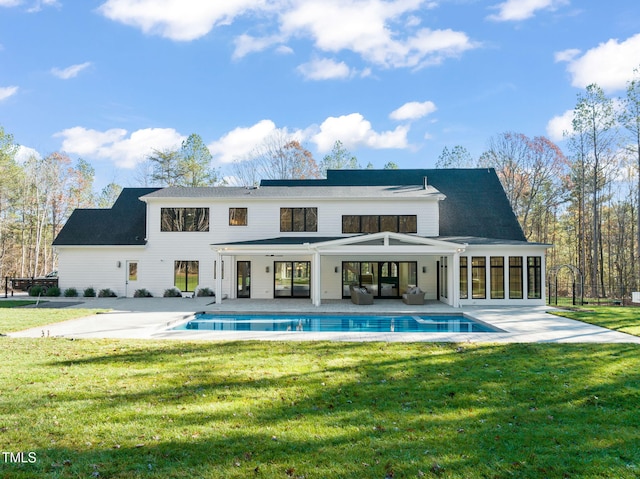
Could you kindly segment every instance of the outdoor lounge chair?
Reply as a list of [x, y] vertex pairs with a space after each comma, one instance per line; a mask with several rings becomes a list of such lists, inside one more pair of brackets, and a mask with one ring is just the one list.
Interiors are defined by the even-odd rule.
[[405, 304], [412, 305], [424, 305], [424, 300], [425, 292], [421, 291], [418, 287], [412, 288], [402, 295], [402, 300]]
[[351, 299], [352, 303], [360, 305], [369, 305], [373, 304], [373, 294], [368, 292], [365, 288], [350, 286]]

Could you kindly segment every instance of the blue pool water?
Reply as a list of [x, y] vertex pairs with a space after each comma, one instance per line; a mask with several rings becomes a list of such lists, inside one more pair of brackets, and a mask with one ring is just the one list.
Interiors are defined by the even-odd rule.
[[246, 314], [216, 314], [198, 313], [189, 321], [173, 328], [175, 330], [266, 331], [359, 332], [472, 332], [476, 333], [491, 332], [497, 332], [501, 330], [462, 315], [438, 315], [434, 316], [414, 315], [326, 315], [300, 314], [296, 315]]

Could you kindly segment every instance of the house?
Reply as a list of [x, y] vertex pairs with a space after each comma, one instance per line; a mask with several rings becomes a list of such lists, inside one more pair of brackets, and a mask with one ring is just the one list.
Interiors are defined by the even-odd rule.
[[125, 188], [110, 210], [82, 209], [74, 212], [54, 242], [59, 258], [60, 288], [109, 288], [121, 296], [132, 296], [137, 289], [144, 288], [157, 297], [172, 286], [186, 292], [206, 287], [216, 292], [216, 302], [228, 298], [308, 298], [313, 305], [320, 305], [322, 300], [348, 298], [350, 284], [365, 287], [378, 299], [399, 298], [408, 288], [417, 287], [426, 292], [426, 298], [454, 306], [473, 305], [544, 305], [545, 251], [552, 245], [527, 242], [494, 169], [414, 169], [410, 170], [329, 170], [326, 179], [292, 180], [263, 180], [259, 187], [153, 188]]

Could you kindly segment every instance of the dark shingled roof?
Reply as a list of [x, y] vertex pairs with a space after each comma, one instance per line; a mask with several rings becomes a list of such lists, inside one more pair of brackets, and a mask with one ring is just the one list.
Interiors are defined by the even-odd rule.
[[[425, 176], [429, 184], [447, 197], [439, 202], [440, 216], [440, 239], [453, 238], [472, 244], [491, 244], [496, 240], [502, 240], [495, 244], [514, 244], [526, 240], [494, 169], [411, 169], [407, 170], [329, 170], [326, 179], [292, 180], [262, 180], [261, 187], [280, 186], [314, 187], [323, 186], [345, 187], [356, 186], [394, 186], [423, 185]], [[125, 188], [111, 209], [83, 209], [75, 210], [53, 243], [55, 246], [76, 245], [144, 245], [146, 232], [146, 204], [138, 199], [161, 189], [159, 188]], [[173, 190], [169, 189], [156, 194], [163, 197], [172, 195]], [[280, 238], [280, 244], [286, 244], [286, 240]], [[209, 195], [211, 189], [202, 189]], [[264, 245], [275, 239], [266, 239]], [[193, 195], [197, 196], [199, 192], [194, 190]], [[470, 238], [477, 238], [476, 243]]]
[[146, 204], [138, 199], [140, 197], [158, 190], [160, 188], [124, 188], [111, 209], [76, 209], [72, 214], [54, 241], [53, 246], [76, 245], [90, 246], [109, 245], [142, 245], [146, 244], [145, 238], [146, 234]]
[[489, 167], [480, 169], [409, 169], [387, 170], [328, 170], [326, 179], [318, 180], [263, 180], [260, 186], [319, 186], [340, 185], [345, 186], [368, 185], [422, 185], [425, 177], [428, 183], [446, 196], [445, 200], [439, 202], [440, 216], [440, 236], [463, 236], [489, 238], [517, 241], [527, 241], [494, 169]]

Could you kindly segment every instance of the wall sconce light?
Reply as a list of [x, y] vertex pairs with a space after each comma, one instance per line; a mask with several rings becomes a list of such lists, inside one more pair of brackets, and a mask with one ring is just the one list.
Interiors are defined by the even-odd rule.
[[337, 266], [335, 266], [334, 271], [336, 273], [340, 272], [339, 271], [339, 267]]
[[267, 273], [269, 273], [270, 269], [269, 266], [266, 266], [265, 271]]
[[117, 268], [120, 268], [121, 266], [121, 261], [117, 261], [116, 264]]
[[427, 273], [427, 268], [426, 266], [422, 266], [422, 273], [424, 273], [422, 274]]

